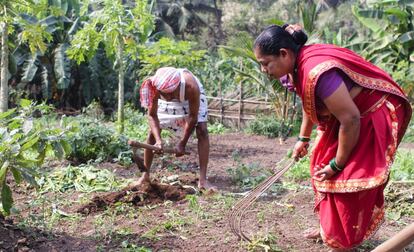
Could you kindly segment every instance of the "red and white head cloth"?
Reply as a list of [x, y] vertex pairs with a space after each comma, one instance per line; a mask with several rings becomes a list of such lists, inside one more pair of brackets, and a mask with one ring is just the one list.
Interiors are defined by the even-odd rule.
[[181, 75], [179, 70], [173, 67], [162, 67], [156, 71], [155, 75], [145, 80], [144, 81], [140, 89], [140, 99], [142, 107], [150, 108], [157, 90], [166, 93], [171, 93], [176, 90], [180, 83], [181, 79]]

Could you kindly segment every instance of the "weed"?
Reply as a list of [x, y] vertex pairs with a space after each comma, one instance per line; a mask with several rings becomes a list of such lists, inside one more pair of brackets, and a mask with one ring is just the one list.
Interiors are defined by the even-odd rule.
[[254, 187], [263, 181], [273, 173], [269, 170], [259, 167], [258, 163], [253, 162], [251, 163], [245, 164], [241, 162], [241, 161], [236, 154], [234, 157], [236, 164], [236, 169], [230, 168], [226, 170], [229, 175], [234, 183], [235, 183], [243, 189], [249, 189]]
[[397, 181], [414, 180], [414, 151], [412, 150], [399, 150], [397, 153], [396, 157], [391, 169], [391, 179]]
[[284, 177], [288, 178], [296, 182], [305, 180], [310, 179], [310, 166], [309, 162], [310, 162], [309, 156], [306, 157], [301, 159], [291, 168], [285, 173]]
[[210, 124], [208, 126], [208, 130], [209, 134], [218, 135], [224, 134], [230, 131], [230, 129], [225, 127], [224, 125], [218, 122], [214, 122], [216, 123]]
[[251, 242], [246, 244], [246, 247], [247, 251], [260, 251], [271, 252], [269, 251], [276, 252], [280, 252], [284, 251], [277, 247], [276, 240], [277, 242], [277, 237], [272, 234], [268, 233], [264, 235], [260, 235], [253, 237], [253, 238]]
[[116, 189], [125, 187], [125, 186], [132, 181], [123, 179], [119, 179], [110, 171], [106, 169], [98, 169], [90, 165], [80, 166], [68, 166], [68, 167], [53, 171], [53, 173], [45, 174], [36, 181], [39, 184], [41, 193], [50, 192], [64, 192], [70, 190], [75, 190], [81, 192], [87, 192], [87, 193], [99, 191], [110, 191]]
[[129, 242], [128, 240], [124, 240], [123, 242], [122, 240], [121, 246], [122, 250], [120, 251], [127, 252], [151, 252], [152, 250], [148, 248], [144, 247], [138, 246]]

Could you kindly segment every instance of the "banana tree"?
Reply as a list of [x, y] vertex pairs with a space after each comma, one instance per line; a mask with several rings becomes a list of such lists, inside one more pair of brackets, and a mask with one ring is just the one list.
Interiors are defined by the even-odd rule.
[[27, 47], [24, 42], [25, 36], [25, 31], [21, 32], [18, 37], [22, 38], [18, 46], [13, 53], [19, 63], [18, 66], [22, 68], [19, 86], [21, 89], [29, 83], [36, 79], [41, 80], [42, 94], [43, 99], [48, 100], [53, 97], [58, 100], [62, 93], [68, 88], [70, 84], [72, 68], [70, 59], [66, 56], [66, 51], [69, 47], [70, 40], [70, 36], [75, 32], [79, 22], [79, 17], [73, 17], [77, 19], [72, 20], [63, 15], [55, 16], [50, 15], [40, 20], [33, 16], [26, 15], [22, 15], [23, 19], [31, 26], [37, 25], [43, 27], [53, 38], [46, 46], [44, 53], [38, 52], [32, 54], [28, 52]]
[[353, 12], [360, 22], [371, 31], [372, 40], [364, 42], [364, 46], [363, 55], [375, 64], [379, 65], [392, 74], [396, 81], [400, 83], [405, 90], [409, 93], [414, 93], [413, 69], [414, 65], [414, 1], [402, 0], [378, 0], [374, 1], [370, 1], [370, 5], [363, 8], [353, 6]]
[[154, 24], [150, 9], [146, 0], [137, 0], [123, 4], [123, 1], [119, 0], [114, 1], [110, 0], [94, 1], [93, 4], [101, 4], [102, 8], [90, 13], [88, 22], [74, 36], [71, 47], [67, 52], [70, 58], [74, 59], [79, 64], [84, 61], [92, 59], [98, 49], [102, 44], [105, 49], [107, 56], [113, 60], [113, 67], [118, 71], [118, 130], [121, 134], [124, 129], [124, 96], [125, 60], [129, 57], [136, 59], [138, 52], [138, 45], [146, 41], [153, 29]]
[[[5, 112], [8, 108], [8, 103], [9, 93], [8, 82], [10, 75], [8, 70], [10, 53], [9, 43], [13, 44], [9, 37], [16, 32], [12, 24], [15, 23], [19, 23], [26, 24], [19, 13], [35, 13], [39, 12], [39, 9], [44, 9], [44, 4], [32, 1], [33, 0], [18, 0], [16, 1], [0, 0], [0, 21], [1, 43], [1, 73], [0, 80], [1, 78], [0, 93], [0, 112]], [[40, 52], [44, 52], [46, 45], [46, 41], [50, 41], [51, 37], [49, 33], [40, 25], [23, 25], [22, 28], [25, 31], [24, 42], [28, 44], [32, 53]]]

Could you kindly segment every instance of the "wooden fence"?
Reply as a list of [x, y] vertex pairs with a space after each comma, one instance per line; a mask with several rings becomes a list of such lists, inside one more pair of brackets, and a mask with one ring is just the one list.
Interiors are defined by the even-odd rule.
[[209, 116], [212, 121], [218, 121], [224, 125], [232, 127], [236, 126], [240, 130], [249, 120], [254, 120], [258, 114], [262, 114], [269, 115], [273, 112], [273, 107], [272, 103], [266, 101], [250, 99], [243, 99], [240, 94], [237, 99], [233, 98], [213, 97], [207, 96], [209, 107], [208, 105]]

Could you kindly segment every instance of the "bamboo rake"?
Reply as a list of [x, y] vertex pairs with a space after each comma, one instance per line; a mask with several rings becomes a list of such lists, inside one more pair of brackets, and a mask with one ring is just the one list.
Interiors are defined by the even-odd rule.
[[[292, 159], [285, 167], [278, 171], [273, 175], [268, 178], [251, 191], [234, 205], [229, 215], [229, 222], [232, 232], [236, 235], [241, 239], [246, 241], [251, 242], [250, 238], [245, 235], [242, 230], [241, 226], [243, 217], [244, 217], [246, 209], [253, 204], [255, 200], [256, 200], [268, 189], [296, 162]], [[276, 166], [276, 167], [280, 165], [285, 160], [281, 160]]]

